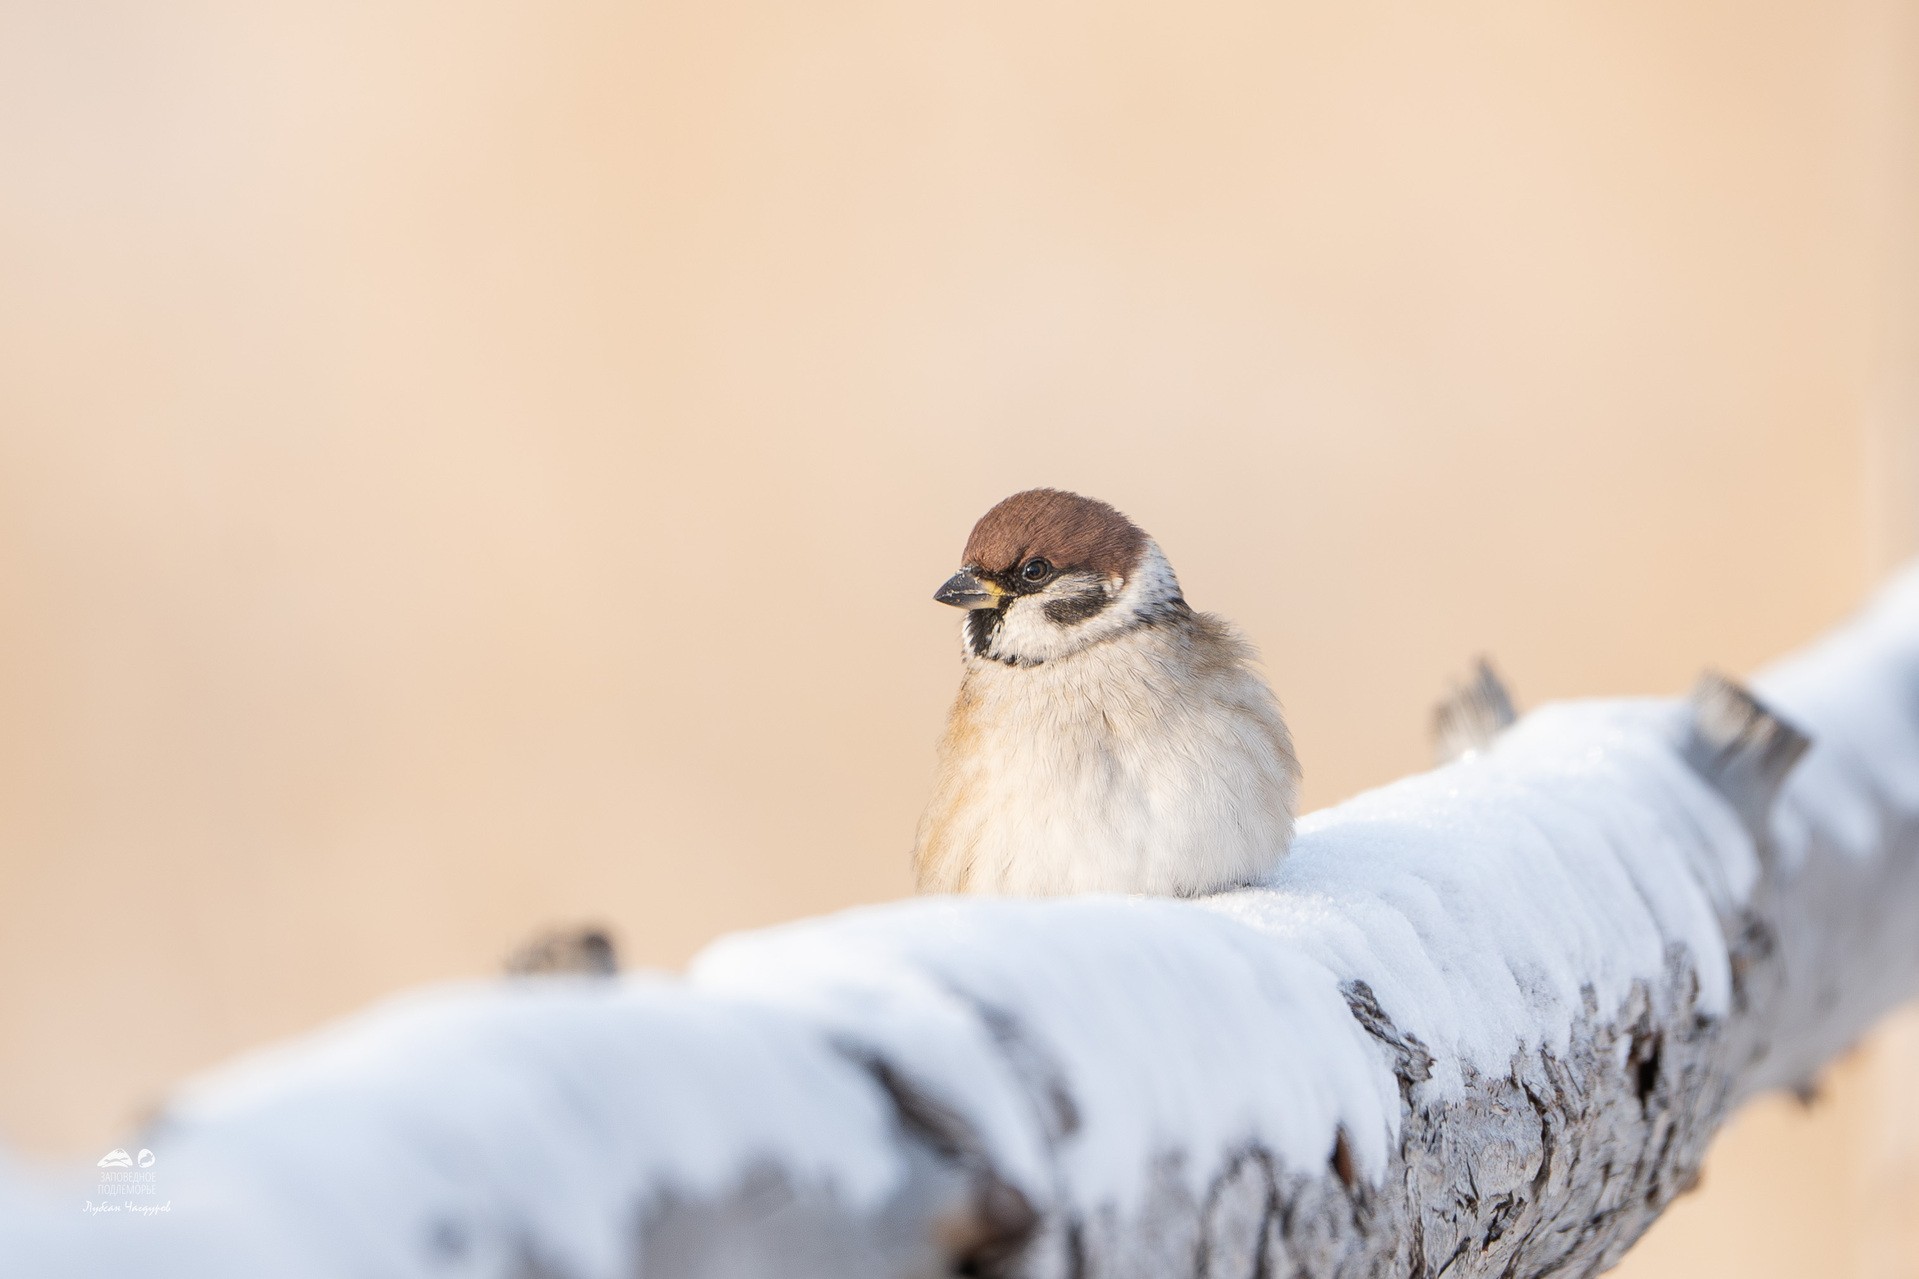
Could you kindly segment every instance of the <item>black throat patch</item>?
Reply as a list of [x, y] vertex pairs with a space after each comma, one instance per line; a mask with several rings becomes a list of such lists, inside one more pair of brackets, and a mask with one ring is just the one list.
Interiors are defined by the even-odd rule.
[[973, 654], [984, 657], [989, 655], [988, 650], [995, 635], [1003, 622], [1003, 612], [1006, 605], [1004, 601], [999, 607], [973, 609], [967, 613], [965, 628], [967, 645]]

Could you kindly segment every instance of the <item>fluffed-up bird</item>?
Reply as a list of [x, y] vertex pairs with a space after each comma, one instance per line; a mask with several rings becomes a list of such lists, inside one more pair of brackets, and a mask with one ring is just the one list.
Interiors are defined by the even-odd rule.
[[977, 521], [966, 544], [960, 569], [935, 593], [935, 600], [966, 611], [961, 627], [964, 675], [940, 745], [934, 792], [920, 824], [914, 858], [920, 891], [1042, 895], [1103, 891], [1189, 896], [1256, 881], [1281, 861], [1291, 841], [1299, 773], [1288, 728], [1249, 647], [1227, 620], [1191, 609], [1159, 545], [1128, 518], [1105, 502], [1054, 489], [1033, 489], [1006, 498]]

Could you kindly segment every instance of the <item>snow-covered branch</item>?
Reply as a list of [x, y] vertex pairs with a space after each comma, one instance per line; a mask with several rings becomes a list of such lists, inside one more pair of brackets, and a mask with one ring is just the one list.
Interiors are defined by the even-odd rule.
[[684, 978], [520, 980], [414, 992], [309, 1039], [257, 1055], [188, 1088], [134, 1145], [153, 1150], [156, 1212], [82, 1214], [93, 1183], [56, 1186], [0, 1165], [0, 1273], [42, 1276], [802, 1276], [1028, 1274], [1037, 1276], [1538, 1275], [1603, 1268], [1690, 1184], [1713, 1132], [1742, 1100], [1763, 1089], [1798, 1086], [1919, 985], [1919, 573], [1890, 588], [1869, 615], [1754, 683], [1777, 720], [1729, 686], [1708, 684], [1695, 700], [1565, 703], [1529, 715], [1485, 753], [1306, 818], [1294, 852], [1268, 885], [1207, 899], [919, 900], [722, 940]]

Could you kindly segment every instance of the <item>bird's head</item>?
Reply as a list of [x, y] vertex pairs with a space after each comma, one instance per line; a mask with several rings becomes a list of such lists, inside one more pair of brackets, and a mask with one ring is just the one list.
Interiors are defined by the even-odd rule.
[[962, 637], [968, 654], [1016, 666], [1031, 666], [1060, 658], [1132, 628], [1156, 621], [1185, 608], [1174, 573], [1153, 541], [1126, 516], [1108, 504], [1058, 489], [1022, 491], [996, 504], [974, 526], [962, 556], [962, 568], [938, 589], [935, 600], [967, 611]]

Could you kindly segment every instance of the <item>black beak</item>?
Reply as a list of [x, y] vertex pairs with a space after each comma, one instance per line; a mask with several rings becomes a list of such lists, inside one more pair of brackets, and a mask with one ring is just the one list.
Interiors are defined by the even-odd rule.
[[937, 590], [933, 598], [938, 602], [966, 610], [996, 607], [1004, 592], [991, 584], [982, 580], [970, 571], [962, 570], [951, 577]]

